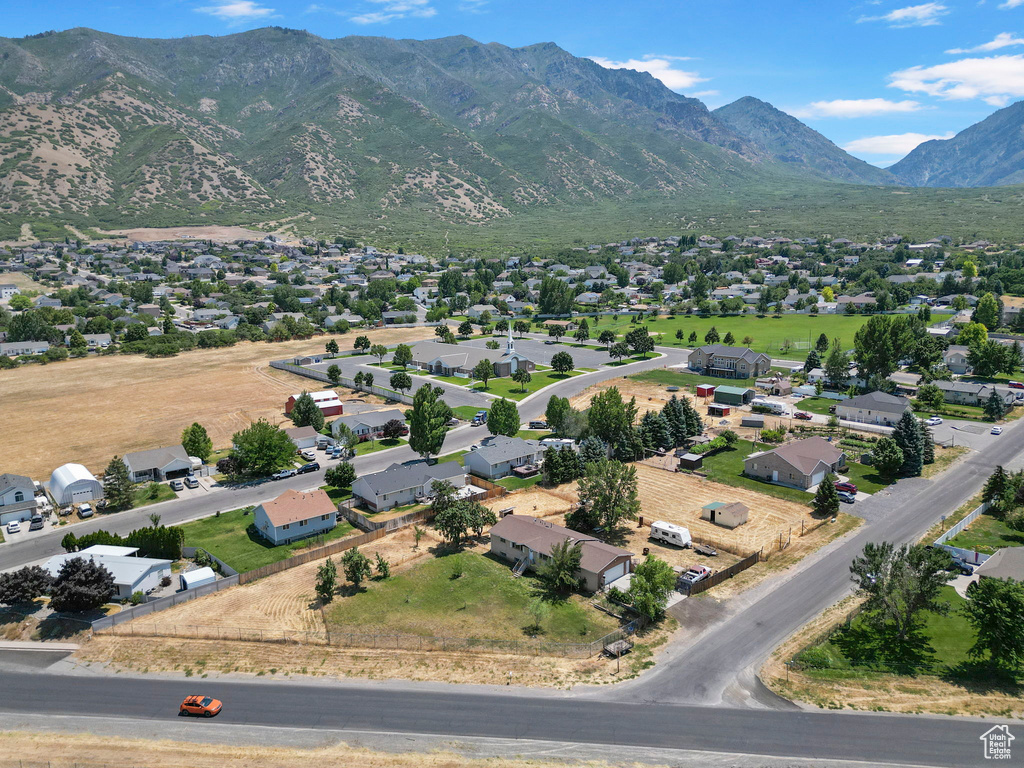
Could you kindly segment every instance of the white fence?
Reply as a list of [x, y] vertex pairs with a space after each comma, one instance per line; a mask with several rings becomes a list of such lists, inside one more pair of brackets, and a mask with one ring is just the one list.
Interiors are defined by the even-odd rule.
[[945, 543], [953, 538], [964, 530], [989, 508], [987, 501], [975, 509], [959, 522], [946, 531], [934, 541], [933, 545], [944, 549], [969, 564], [976, 566], [985, 562], [990, 556], [976, 551], [958, 548]]

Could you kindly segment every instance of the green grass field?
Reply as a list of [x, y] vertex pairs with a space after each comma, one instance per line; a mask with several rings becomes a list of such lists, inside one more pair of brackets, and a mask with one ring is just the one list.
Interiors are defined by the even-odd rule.
[[245, 515], [246, 509], [237, 509], [181, 525], [185, 533], [185, 546], [202, 547], [225, 562], [240, 573], [285, 559], [304, 549], [347, 536], [355, 530], [347, 521], [340, 521], [336, 527], [324, 535], [274, 547], [256, 533], [251, 513]]
[[358, 443], [355, 449], [355, 454], [358, 456], [366, 455], [371, 453], [396, 447], [405, 444], [407, 441], [401, 438], [385, 438], [387, 439], [369, 440]]
[[634, 380], [667, 386], [677, 386], [687, 390], [693, 392], [698, 385], [703, 384], [753, 387], [755, 379], [728, 379], [668, 370], [653, 370], [635, 374], [628, 377]]
[[[852, 349], [856, 332], [867, 321], [868, 316], [784, 314], [780, 317], [751, 315], [702, 317], [695, 315], [664, 316], [642, 323], [653, 334], [663, 334], [660, 343], [665, 346], [690, 347], [689, 336], [692, 331], [697, 334], [697, 345], [705, 345], [704, 336], [714, 326], [722, 339], [730, 332], [734, 335], [736, 346], [742, 346], [742, 340], [749, 335], [752, 339], [751, 350], [777, 355], [788, 340], [795, 347], [783, 356], [797, 360], [805, 358], [809, 350], [807, 343], [812, 347], [820, 334], [824, 333], [830, 340], [838, 338], [843, 349]], [[619, 316], [617, 321], [606, 315], [596, 324], [591, 323], [591, 333], [595, 335], [610, 329], [621, 335], [636, 327], [627, 316]], [[948, 315], [932, 315], [933, 323], [947, 319]], [[676, 339], [676, 330], [682, 330], [684, 339]], [[796, 342], [805, 342], [804, 349], [795, 348]]]
[[482, 387], [482, 382], [478, 382], [473, 388], [473, 390], [518, 401], [543, 388], [560, 381], [580, 375], [579, 371], [573, 371], [565, 374], [559, 373], [534, 371], [530, 382], [526, 384], [526, 392], [523, 391], [523, 386], [509, 378], [490, 379], [486, 389]]
[[149, 505], [176, 498], [177, 494], [166, 483], [150, 483], [138, 487], [133, 491], [134, 507], [136, 508]]
[[531, 478], [523, 478], [515, 476], [507, 477], [494, 482], [510, 491], [532, 488], [543, 480], [543, 474], [539, 473]]
[[965, 602], [951, 586], [942, 587], [941, 599], [949, 604], [950, 610], [944, 615], [928, 611], [922, 628], [920, 644], [910, 643], [906, 649], [899, 650], [888, 637], [883, 637], [865, 621], [863, 614], [856, 616], [848, 628], [842, 628], [832, 635], [798, 654], [796, 658], [808, 674], [821, 679], [841, 679], [893, 673], [910, 674], [955, 674], [960, 667], [971, 661], [968, 652], [977, 635], [959, 609]]
[[978, 551], [987, 554], [992, 554], [998, 549], [1007, 547], [1024, 546], [1024, 533], [1013, 530], [1004, 522], [989, 514], [982, 514], [965, 530], [947, 542], [949, 545], [965, 549]]
[[[511, 566], [479, 554], [465, 552], [435, 558], [385, 581], [371, 581], [364, 584], [365, 589], [353, 595], [337, 599], [327, 612], [328, 620], [336, 630], [502, 640], [523, 640], [529, 638], [534, 620], [530, 612], [531, 602], [541, 599], [537, 581], [529, 574], [515, 580], [511, 574]], [[590, 607], [584, 599], [575, 596], [564, 600], [543, 600], [547, 613], [540, 623], [543, 639], [560, 642], [591, 642], [616, 629], [618, 625], [613, 618]]]

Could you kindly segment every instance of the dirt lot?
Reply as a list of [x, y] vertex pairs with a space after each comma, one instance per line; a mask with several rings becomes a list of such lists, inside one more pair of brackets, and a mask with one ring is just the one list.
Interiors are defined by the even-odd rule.
[[167, 228], [142, 228], [102, 231], [101, 234], [110, 234], [121, 235], [129, 241], [151, 241], [189, 239], [212, 240], [218, 242], [232, 242], [239, 239], [252, 240], [262, 240], [268, 233], [273, 233], [288, 244], [298, 245], [298, 239], [284, 235], [271, 229], [259, 231], [239, 226], [182, 226]]
[[25, 274], [18, 272], [2, 272], [0, 275], [0, 284], [13, 284], [22, 290], [32, 290], [42, 292], [46, 292], [51, 289], [35, 281]]
[[937, 677], [925, 675], [916, 676], [882, 675], [859, 677], [853, 674], [847, 679], [819, 679], [802, 671], [793, 669], [787, 674], [785, 663], [802, 649], [842, 622], [846, 615], [856, 607], [859, 598], [851, 597], [835, 605], [806, 625], [777, 649], [761, 669], [760, 677], [768, 687], [785, 698], [805, 702], [823, 708], [954, 715], [1020, 717], [1024, 714], [1024, 705], [1017, 690], [1010, 687], [1001, 691], [997, 685], [979, 685], [975, 688], [946, 681]]
[[[525, 768], [542, 765], [548, 768], [608, 768], [608, 763], [557, 759], [493, 758], [470, 757], [455, 751], [405, 752], [391, 753], [350, 746], [342, 742], [312, 749], [173, 741], [169, 739], [129, 739], [87, 734], [2, 732], [0, 736], [0, 753], [16, 757], [26, 766], [46, 765], [52, 768], [86, 767], [104, 765], [144, 765], [148, 768], [179, 768], [200, 763], [227, 768], [278, 768], [307, 765], [323, 768], [349, 768], [356, 765], [365, 768]], [[621, 768], [633, 765], [620, 763]]]
[[[283, 406], [288, 395], [317, 384], [312, 380], [268, 368], [268, 360], [324, 348], [324, 338], [280, 343], [242, 343], [227, 349], [194, 350], [171, 358], [152, 359], [136, 355], [117, 355], [73, 360], [57, 364], [25, 366], [0, 374], [0, 398], [5, 410], [4, 439], [0, 441], [0, 467], [44, 481], [58, 465], [68, 462], [82, 463], [95, 473], [104, 469], [113, 455], [176, 444], [185, 426], [197, 420], [207, 428], [215, 448], [228, 447], [232, 434], [260, 417], [276, 423], [284, 422]], [[366, 333], [374, 343], [393, 343], [423, 338], [424, 329], [377, 329]], [[56, 424], [59, 418], [59, 436], [43, 437], [46, 421]]]

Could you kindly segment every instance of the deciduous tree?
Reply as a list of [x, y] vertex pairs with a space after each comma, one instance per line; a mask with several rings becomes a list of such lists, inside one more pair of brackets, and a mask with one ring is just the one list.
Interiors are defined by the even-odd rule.
[[487, 425], [489, 432], [493, 435], [504, 435], [512, 438], [517, 434], [520, 428], [520, 416], [515, 402], [503, 397], [492, 402], [488, 415]]
[[410, 448], [426, 459], [440, 452], [448, 429], [447, 423], [452, 417], [452, 410], [442, 398], [444, 390], [440, 387], [435, 387], [427, 383], [418, 389], [413, 398], [413, 406], [407, 415], [410, 431]]
[[980, 659], [987, 655], [991, 665], [1016, 673], [1024, 662], [1024, 597], [1024, 583], [1011, 579], [984, 578], [968, 586], [967, 595], [968, 599], [961, 608], [976, 634], [976, 641], [969, 651], [972, 657]]
[[182, 446], [188, 455], [196, 457], [200, 459], [205, 463], [209, 458], [212, 452], [212, 441], [204, 427], [198, 423], [194, 423], [183, 430], [182, 437]]
[[412, 388], [413, 384], [411, 377], [406, 373], [402, 371], [397, 371], [392, 373], [389, 379], [390, 388], [404, 393], [405, 392]]
[[513, 372], [512, 377], [513, 381], [521, 385], [521, 392], [527, 392], [527, 384], [529, 384], [532, 379], [532, 375], [526, 368], [518, 368]]
[[45, 594], [50, 590], [53, 580], [49, 572], [40, 566], [27, 566], [17, 570], [4, 573], [0, 573], [0, 604], [11, 605], [24, 605]]
[[400, 366], [404, 369], [412, 362], [413, 358], [411, 347], [405, 344], [400, 344], [395, 347], [392, 361], [394, 365]]
[[551, 590], [558, 593], [568, 593], [578, 588], [580, 583], [579, 575], [582, 553], [582, 546], [577, 542], [568, 539], [553, 545], [548, 559], [539, 570], [539, 576], [542, 582]]
[[370, 578], [372, 572], [370, 562], [366, 556], [358, 550], [358, 547], [354, 547], [345, 552], [341, 559], [343, 570], [347, 579], [358, 589], [362, 582]]
[[574, 361], [571, 355], [567, 352], [562, 351], [555, 354], [551, 360], [551, 367], [558, 373], [563, 374], [571, 372], [575, 367]]
[[337, 568], [333, 560], [329, 556], [317, 570], [317, 577], [315, 587], [316, 594], [322, 603], [328, 603], [332, 601], [337, 587]]
[[634, 608], [649, 619], [656, 621], [663, 618], [668, 597], [676, 584], [676, 574], [668, 563], [652, 555], [647, 555], [642, 563], [637, 566], [631, 578], [630, 588], [628, 593]]
[[283, 430], [265, 420], [261, 419], [233, 435], [231, 456], [237, 461], [241, 473], [252, 476], [264, 476], [273, 473], [278, 467], [288, 463], [296, 453], [295, 445]]
[[326, 484], [336, 488], [348, 488], [356, 481], [356, 472], [354, 467], [345, 460], [334, 467], [328, 469], [325, 473], [325, 480]]
[[483, 382], [484, 389], [487, 389], [489, 379], [494, 375], [494, 364], [489, 359], [485, 358], [477, 363], [472, 370], [472, 377]]
[[600, 525], [609, 528], [616, 528], [623, 520], [635, 520], [640, 510], [636, 470], [635, 467], [613, 460], [603, 460], [585, 466], [584, 475], [579, 481], [578, 496], [581, 507], [586, 508], [592, 517], [600, 521]]

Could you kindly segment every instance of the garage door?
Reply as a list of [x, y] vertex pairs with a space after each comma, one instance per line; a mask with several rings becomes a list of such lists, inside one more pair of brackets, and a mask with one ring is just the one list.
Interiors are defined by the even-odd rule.
[[622, 563], [604, 572], [604, 583], [608, 584], [625, 575], [625, 563]]
[[811, 482], [812, 485], [816, 485], [823, 481], [826, 475], [826, 471], [823, 471], [812, 475]]
[[93, 491], [88, 488], [76, 490], [72, 488], [71, 497], [71, 503], [78, 503], [90, 501], [93, 497]]
[[4, 513], [0, 512], [0, 526], [4, 526], [11, 521], [25, 522], [30, 521], [32, 514], [32, 510], [27, 509], [18, 511]]

